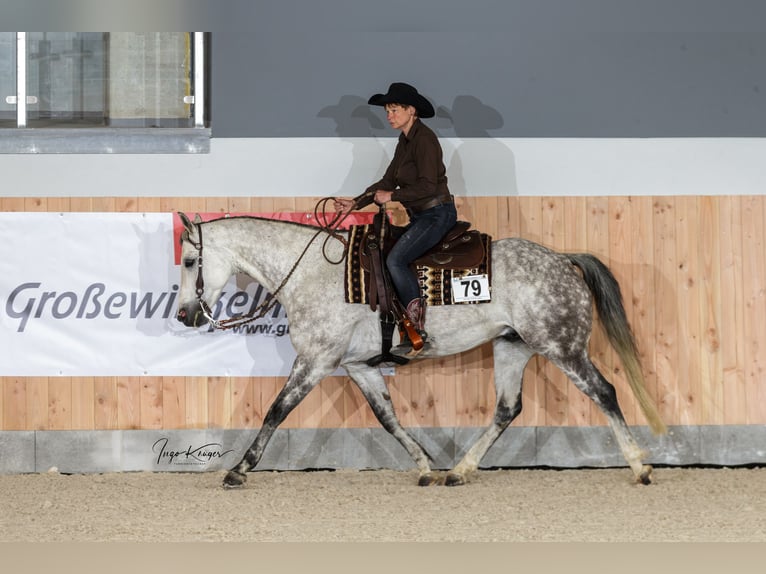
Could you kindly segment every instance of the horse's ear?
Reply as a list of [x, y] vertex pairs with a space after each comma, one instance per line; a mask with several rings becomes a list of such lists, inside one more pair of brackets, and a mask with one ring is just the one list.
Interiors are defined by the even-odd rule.
[[198, 212], [195, 216], [194, 223], [197, 224], [204, 222]]
[[178, 215], [183, 225], [186, 230], [191, 232], [193, 229], [193, 225], [187, 216], [182, 212], [177, 212]]

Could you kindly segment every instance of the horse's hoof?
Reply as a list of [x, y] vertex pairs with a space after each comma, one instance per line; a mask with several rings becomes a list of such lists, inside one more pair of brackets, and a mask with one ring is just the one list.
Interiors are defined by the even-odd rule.
[[649, 465], [644, 465], [640, 474], [637, 478], [637, 482], [644, 485], [648, 485], [652, 483], [652, 474], [653, 468]]
[[439, 484], [439, 478], [431, 473], [426, 473], [421, 475], [420, 476], [418, 482], [418, 486], [424, 487], [431, 486]]
[[467, 481], [466, 480], [464, 475], [455, 473], [448, 473], [445, 480], [445, 486], [458, 486], [465, 485]]
[[223, 487], [226, 489], [233, 489], [242, 487], [245, 483], [247, 479], [246, 475], [232, 470], [225, 475], [223, 482]]

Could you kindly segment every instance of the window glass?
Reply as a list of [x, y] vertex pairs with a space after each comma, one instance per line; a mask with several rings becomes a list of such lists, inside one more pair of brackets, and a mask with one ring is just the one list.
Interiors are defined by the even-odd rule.
[[110, 125], [134, 127], [193, 127], [193, 112], [190, 98], [192, 94], [191, 33], [110, 33], [108, 38], [109, 46], [109, 108], [108, 115]]
[[32, 127], [68, 127], [104, 125], [106, 116], [106, 84], [105, 33], [88, 33], [44, 32], [27, 34], [27, 83], [27, 126]]

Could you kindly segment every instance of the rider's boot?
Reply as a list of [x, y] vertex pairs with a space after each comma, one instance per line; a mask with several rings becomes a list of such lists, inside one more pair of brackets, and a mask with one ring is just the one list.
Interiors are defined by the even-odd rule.
[[409, 357], [414, 357], [428, 347], [428, 335], [424, 328], [426, 307], [424, 299], [417, 298], [410, 301], [407, 306], [400, 330], [400, 344], [391, 349], [391, 353], [395, 355]]

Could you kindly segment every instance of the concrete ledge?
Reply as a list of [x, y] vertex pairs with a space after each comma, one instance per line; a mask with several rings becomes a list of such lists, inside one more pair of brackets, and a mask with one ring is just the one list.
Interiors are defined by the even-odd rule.
[[210, 152], [211, 128], [124, 128], [105, 127], [101, 128], [0, 128], [0, 153], [6, 154], [193, 154]]
[[36, 472], [35, 461], [36, 456], [35, 439], [35, 431], [6, 431], [0, 433], [0, 473], [7, 474], [12, 474], [31, 473]]
[[[194, 429], [189, 430], [62, 431], [0, 431], [0, 474], [45, 472], [54, 467], [64, 473], [92, 473], [134, 471], [180, 472], [204, 472], [225, 470], [239, 462], [257, 434], [257, 430]], [[280, 429], [275, 432], [256, 470], [338, 469], [343, 468], [408, 470], [415, 466], [403, 447], [382, 428], [360, 429]], [[481, 468], [557, 467], [562, 468], [627, 466], [608, 427], [510, 427], [494, 444], [481, 462]], [[766, 463], [766, 425], [742, 425], [738, 426], [672, 426], [666, 436], [654, 437], [647, 427], [633, 427], [637, 441], [647, 453], [646, 462], [657, 465], [678, 466], [700, 465], [735, 466]], [[412, 436], [421, 443], [433, 460], [433, 469], [450, 469], [458, 462], [484, 428], [408, 428]]]

